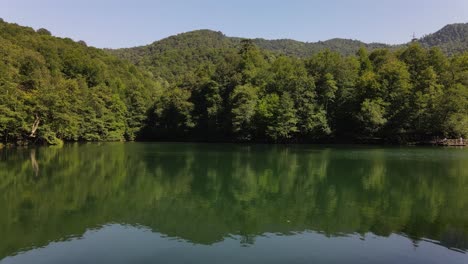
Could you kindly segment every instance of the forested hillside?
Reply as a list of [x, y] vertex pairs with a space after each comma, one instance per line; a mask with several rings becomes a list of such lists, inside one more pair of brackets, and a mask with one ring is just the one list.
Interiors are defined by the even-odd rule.
[[[332, 48], [313, 51], [311, 55], [299, 55], [301, 42], [279, 41], [271, 48], [261, 48], [274, 43], [261, 40], [244, 40], [225, 37], [222, 33], [204, 30], [174, 36], [143, 47], [110, 51], [105, 51], [88, 47], [82, 42], [52, 37], [48, 31], [43, 29], [37, 31], [12, 24], [0, 23], [0, 50], [2, 57], [0, 68], [0, 136], [3, 142], [42, 142], [120, 140], [175, 140], [283, 142], [318, 142], [384, 139], [391, 142], [406, 142], [413, 138], [452, 137], [468, 136], [468, 53], [466, 49], [449, 57], [439, 48], [425, 48], [416, 41], [405, 46], [380, 49], [376, 46], [362, 46], [354, 51], [339, 52]], [[339, 46], [339, 39], [327, 43]]]
[[[197, 30], [169, 37], [145, 46], [136, 47], [111, 50], [106, 50], [110, 53], [122, 58], [130, 61], [137, 65], [148, 69], [158, 76], [171, 80], [178, 79], [180, 75], [192, 70], [202, 64], [217, 64], [222, 60], [223, 54], [227, 53], [239, 48], [243, 39], [235, 37], [227, 37], [223, 33], [209, 30]], [[333, 39], [321, 42], [311, 43], [307, 43], [288, 39], [276, 40], [267, 40], [258, 38], [249, 40], [263, 51], [271, 53], [271, 56], [275, 56], [284, 55], [301, 58], [306, 58], [321, 51], [328, 50], [338, 53], [345, 56], [353, 55], [362, 47], [371, 50], [379, 48], [395, 48], [388, 45], [376, 43], [368, 44], [356, 40], [342, 39]]]
[[423, 46], [428, 47], [432, 47], [436, 46], [441, 48], [441, 50], [448, 54], [454, 54], [467, 51], [468, 49], [468, 23], [461, 24], [454, 24], [448, 25], [436, 32], [428, 35], [420, 39], [419, 41]]
[[224, 140], [281, 142], [298, 141], [319, 141], [333, 139], [384, 138], [395, 141], [404, 141], [407, 136], [429, 137], [436, 136], [466, 136], [468, 132], [468, 53], [448, 58], [437, 48], [426, 50], [417, 43], [393, 52], [386, 49], [379, 49], [369, 53], [362, 47], [355, 56], [345, 56], [327, 50], [316, 54], [306, 59], [276, 55], [260, 49], [250, 40], [244, 40], [237, 51], [224, 52], [217, 63], [208, 62], [197, 66], [193, 65], [192, 71], [178, 74], [179, 78], [172, 80], [172, 86], [150, 109], [145, 137], [155, 139], [167, 138], [171, 139]]
[[[168, 53], [176, 53], [179, 51], [196, 50], [195, 54], [200, 55], [207, 55], [211, 49], [224, 49], [238, 46], [243, 38], [225, 36], [222, 32], [218, 32], [209, 30], [198, 30], [180, 34], [156, 41], [149, 45], [131, 48], [107, 50], [121, 58], [125, 58], [145, 66], [152, 65], [156, 62], [164, 64], [165, 60], [158, 61]], [[366, 43], [356, 40], [336, 38], [324, 41], [314, 42], [304, 42], [288, 39], [269, 40], [257, 38], [251, 41], [261, 49], [284, 55], [293, 56], [301, 58], [309, 57], [321, 51], [328, 50], [340, 53], [345, 56], [354, 55], [362, 46], [371, 51], [381, 48], [397, 49], [405, 46], [408, 44], [392, 45], [394, 46], [381, 43]], [[451, 24], [432, 34], [427, 35], [420, 39], [414, 40], [427, 48], [438, 47], [445, 53], [450, 55], [466, 51], [468, 48], [468, 23], [463, 24]]]
[[158, 96], [162, 86], [155, 78], [130, 63], [116, 58], [99, 49], [87, 47], [85, 43], [53, 37], [46, 29], [36, 30], [0, 21], [0, 137], [2, 142], [11, 142], [21, 144], [28, 142], [44, 142], [58, 145], [62, 140], [69, 141], [83, 140], [88, 141], [113, 140], [111, 141], [134, 139], [145, 117], [147, 109]]
[[[202, 64], [216, 65], [223, 60], [223, 54], [236, 51], [241, 45], [242, 38], [225, 36], [223, 33], [210, 30], [197, 30], [169, 37], [145, 46], [110, 50], [105, 50], [120, 58], [128, 60], [135, 64], [152, 72], [155, 76], [159, 76], [171, 82], [180, 81], [183, 76], [193, 71]], [[435, 33], [413, 41], [407, 44], [396, 45], [392, 46], [380, 43], [373, 43], [367, 44], [358, 40], [342, 39], [338, 38], [311, 43], [302, 42], [288, 39], [268, 40], [259, 38], [249, 40], [265, 53], [270, 53], [270, 56], [276, 57], [282, 55], [306, 59], [318, 53], [326, 50], [338, 53], [343, 56], [354, 56], [362, 46], [369, 51], [380, 49], [387, 49], [394, 51], [406, 47], [414, 42], [420, 43], [425, 48], [439, 47], [447, 55], [459, 54], [468, 50], [468, 24], [456, 24], [448, 25]]]

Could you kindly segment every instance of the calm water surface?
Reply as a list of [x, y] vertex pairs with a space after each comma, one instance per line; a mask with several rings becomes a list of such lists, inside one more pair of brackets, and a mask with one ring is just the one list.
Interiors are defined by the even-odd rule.
[[444, 148], [398, 148], [294, 146], [128, 143], [108, 143], [104, 144], [67, 145], [62, 148], [0, 149], [0, 263], [48, 263], [337, 263], [468, 263], [468, 149]]

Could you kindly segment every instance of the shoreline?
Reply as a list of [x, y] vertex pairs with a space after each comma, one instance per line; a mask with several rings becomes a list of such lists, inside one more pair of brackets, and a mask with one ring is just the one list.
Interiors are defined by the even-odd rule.
[[43, 144], [34, 143], [28, 144], [0, 143], [0, 149], [26, 148], [37, 147], [52, 147], [59, 148], [63, 146], [76, 144], [80, 145], [87, 144], [118, 143], [145, 143], [152, 144], [150, 143], [175, 144], [218, 144], [241, 145], [261, 145], [280, 146], [295, 145], [302, 146], [300, 145], [323, 146], [375, 146], [398, 147], [456, 147], [460, 148], [467, 147], [466, 141], [464, 140], [463, 144], [444, 144], [433, 142], [418, 142], [400, 143], [380, 142], [347, 141], [326, 141], [304, 142], [276, 142], [254, 141], [237, 141], [215, 140], [210, 141], [208, 140], [134, 140], [132, 141], [66, 141], [59, 145]]

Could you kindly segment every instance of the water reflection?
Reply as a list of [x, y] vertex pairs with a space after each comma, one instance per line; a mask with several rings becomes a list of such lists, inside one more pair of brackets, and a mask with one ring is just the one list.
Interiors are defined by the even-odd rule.
[[264, 234], [274, 234], [270, 241], [297, 237], [311, 232], [320, 237], [322, 242], [351, 236], [355, 242], [361, 237], [366, 241], [371, 235], [391, 240], [397, 233], [399, 238], [412, 241], [413, 246], [431, 244], [466, 252], [468, 245], [468, 151], [461, 149], [434, 149], [324, 148], [300, 146], [248, 146], [230, 145], [117, 143], [109, 144], [68, 145], [63, 148], [7, 149], [1, 151], [0, 164], [0, 259], [17, 254], [18, 252], [80, 237], [94, 228], [101, 228], [109, 223], [119, 223], [150, 230], [155, 234], [181, 239], [189, 244], [212, 246], [236, 241], [238, 245], [252, 247], [267, 240]]
[[[429, 242], [421, 241], [416, 249], [407, 238], [394, 234], [384, 238], [369, 233], [364, 235], [361, 241], [357, 235], [349, 235], [341, 237], [324, 238], [323, 234], [319, 234], [315, 232], [305, 232], [288, 236], [268, 233], [258, 237], [257, 242], [247, 248], [239, 246], [240, 237], [236, 236], [229, 237], [220, 242], [211, 245], [193, 244], [188, 241], [177, 239], [168, 239], [163, 235], [153, 232], [147, 228], [127, 226], [114, 224], [104, 226], [100, 229], [87, 231], [81, 238], [58, 243], [50, 243], [47, 247], [30, 250], [4, 259], [2, 264], [21, 263], [33, 263], [38, 264], [61, 263], [75, 264], [90, 263], [110, 263], [114, 264], [127, 263], [231, 263], [304, 263], [314, 262], [319, 263], [352, 263], [359, 259], [358, 263], [466, 263], [464, 254], [458, 254], [446, 255], [443, 248]], [[382, 257], [382, 248], [387, 254]]]

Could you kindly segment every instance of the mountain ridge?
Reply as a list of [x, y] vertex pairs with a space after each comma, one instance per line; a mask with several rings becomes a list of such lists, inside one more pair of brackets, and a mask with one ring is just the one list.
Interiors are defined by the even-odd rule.
[[460, 53], [468, 50], [468, 23], [457, 23], [453, 24], [449, 24], [445, 26], [441, 29], [433, 33], [424, 36], [417, 41], [426, 47], [431, 47], [436, 46], [441, 48], [441, 50], [448, 54]]
[[[226, 35], [220, 31], [208, 29], [198, 29], [173, 35], [153, 42], [147, 45], [136, 46], [127, 48], [109, 49], [104, 49], [121, 57], [122, 51], [141, 50], [148, 46], [150, 50], [156, 50], [155, 46], [180, 38], [184, 39], [196, 35], [199, 39], [201, 36], [210, 37], [215, 36], [230, 47], [237, 45], [243, 39], [249, 39], [260, 48], [290, 56], [307, 57], [322, 50], [327, 49], [341, 53], [343, 55], [353, 55], [359, 48], [363, 46], [370, 50], [381, 48], [396, 48], [408, 45], [411, 41], [400, 44], [389, 44], [377, 42], [366, 43], [357, 39], [339, 38], [339, 37], [321, 41], [311, 42], [307, 42], [286, 38], [277, 39], [255, 38], [247, 38], [231, 36]], [[440, 47], [444, 52], [450, 55], [465, 51], [468, 47], [468, 23], [456, 23], [447, 25], [435, 32], [427, 35], [415, 40], [428, 48], [436, 46]]]
[[[142, 67], [156, 75], [170, 81], [181, 78], [180, 72], [191, 72], [202, 64], [209, 63], [216, 65], [225, 54], [236, 52], [245, 38], [226, 36], [223, 32], [207, 29], [200, 29], [171, 36], [154, 42], [149, 45], [118, 49], [108, 49], [104, 50], [122, 59], [127, 60], [138, 66]], [[304, 42], [288, 39], [269, 40], [260, 38], [248, 39], [258, 47], [276, 57], [283, 55], [304, 59], [325, 50], [338, 53], [344, 56], [355, 55], [358, 50], [363, 47], [370, 51], [381, 49], [397, 50], [405, 47], [414, 42], [418, 42], [426, 48], [439, 47], [447, 55], [453, 55], [468, 50], [468, 23], [447, 25], [438, 31], [407, 43], [398, 45], [391, 45], [380, 43], [365, 43], [358, 40], [335, 38], [329, 40], [316, 42]]]

